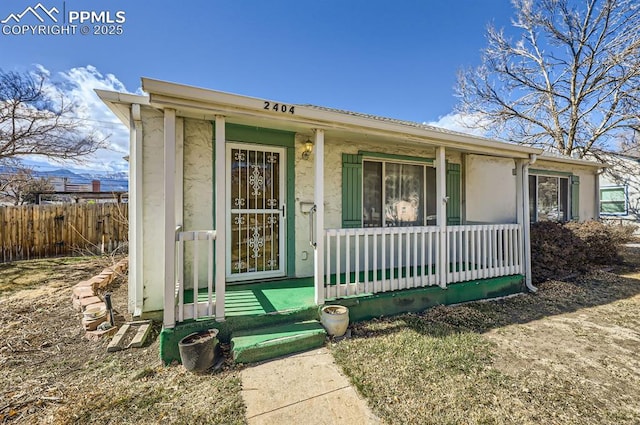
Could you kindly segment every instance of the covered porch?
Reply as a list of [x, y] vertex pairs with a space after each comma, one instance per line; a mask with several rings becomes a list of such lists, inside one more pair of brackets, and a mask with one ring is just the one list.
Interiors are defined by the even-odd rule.
[[[184, 174], [180, 133], [176, 131], [176, 110], [164, 109], [164, 208], [165, 231], [164, 260], [164, 327], [170, 329], [183, 322], [211, 318], [221, 322], [235, 316], [250, 316], [254, 314], [273, 314], [308, 305], [311, 290], [313, 307], [355, 297], [365, 297], [431, 287], [441, 291], [464, 282], [475, 282], [479, 285], [494, 278], [516, 276], [530, 288], [528, 254], [528, 185], [527, 168], [531, 159], [528, 154], [520, 152], [513, 160], [516, 185], [516, 205], [513, 222], [494, 224], [447, 224], [447, 148], [444, 144], [433, 146], [435, 178], [435, 205], [434, 224], [425, 226], [329, 228], [325, 225], [325, 184], [330, 176], [325, 176], [325, 129], [313, 128], [313, 186], [313, 202], [307, 213], [308, 245], [312, 251], [313, 271], [302, 286], [280, 285], [293, 279], [295, 275], [252, 280], [242, 284], [247, 288], [278, 283], [274, 288], [289, 294], [281, 298], [296, 300], [296, 291], [307, 294], [295, 305], [281, 305], [256, 294], [242, 298], [236, 282], [230, 285], [229, 274], [231, 233], [228, 214], [218, 213], [214, 215], [215, 229], [195, 230], [182, 228], [183, 195], [180, 183]], [[216, 115], [213, 136], [214, 170], [228, 170], [229, 147], [225, 115]], [[224, 173], [217, 173], [214, 184], [214, 205], [229, 205], [230, 187]], [[301, 231], [296, 221], [295, 234]]]

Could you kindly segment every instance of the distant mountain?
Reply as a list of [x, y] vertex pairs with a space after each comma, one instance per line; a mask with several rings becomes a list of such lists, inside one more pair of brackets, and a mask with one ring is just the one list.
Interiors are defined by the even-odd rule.
[[[101, 192], [128, 191], [128, 174], [123, 172], [116, 173], [100, 174], [96, 173], [92, 174], [78, 174], [65, 169], [57, 169], [55, 170], [40, 171], [34, 170], [33, 173], [34, 176], [44, 178], [67, 178], [68, 183], [73, 184], [90, 184], [94, 180], [100, 180], [101, 184]], [[12, 167], [0, 167], [0, 173], [11, 173], [16, 171]]]
[[80, 176], [91, 179], [98, 179], [103, 180], [101, 179], [118, 180], [128, 180], [128, 173], [124, 172], [114, 172], [110, 173], [83, 173], [79, 174]]

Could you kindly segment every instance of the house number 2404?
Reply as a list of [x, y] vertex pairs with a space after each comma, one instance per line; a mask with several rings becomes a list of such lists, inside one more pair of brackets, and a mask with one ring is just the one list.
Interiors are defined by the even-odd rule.
[[288, 105], [279, 103], [275, 103], [267, 101], [264, 101], [264, 104], [263, 109], [267, 110], [271, 110], [279, 112], [286, 113], [294, 114], [295, 112], [295, 106]]

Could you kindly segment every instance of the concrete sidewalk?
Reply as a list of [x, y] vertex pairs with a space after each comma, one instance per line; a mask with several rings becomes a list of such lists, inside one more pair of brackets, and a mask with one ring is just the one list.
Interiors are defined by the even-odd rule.
[[248, 367], [241, 372], [242, 386], [242, 393], [247, 409], [246, 415], [249, 425], [268, 424], [325, 424], [330, 425], [342, 423], [351, 425], [380, 424], [381, 422], [371, 411], [336, 365], [332, 356], [325, 347], [262, 363]]

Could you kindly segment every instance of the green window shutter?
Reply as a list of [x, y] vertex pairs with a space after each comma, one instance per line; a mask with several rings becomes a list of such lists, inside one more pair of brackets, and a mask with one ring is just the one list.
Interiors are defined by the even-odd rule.
[[362, 155], [352, 154], [343, 154], [342, 181], [342, 228], [357, 228], [361, 227], [362, 221]]
[[571, 178], [571, 220], [579, 220], [579, 176], [572, 175]]
[[446, 196], [448, 197], [448, 201], [446, 205], [447, 225], [461, 225], [461, 177], [460, 164], [447, 163], [446, 170]]

